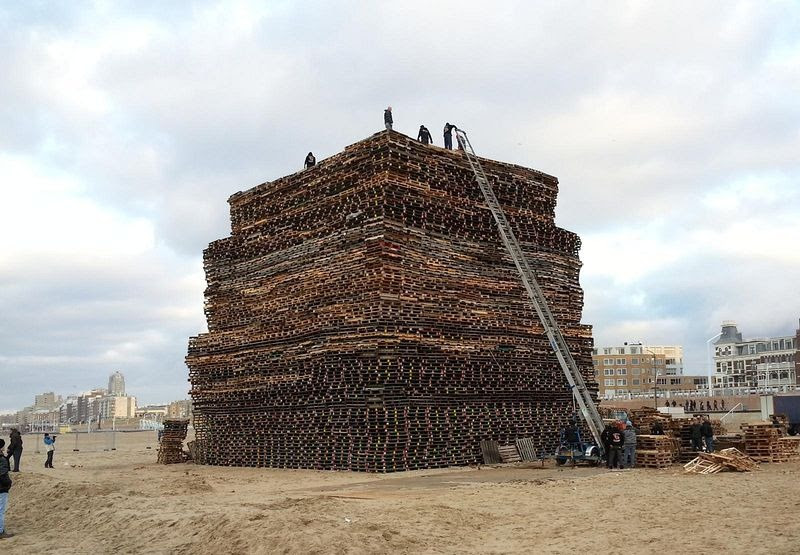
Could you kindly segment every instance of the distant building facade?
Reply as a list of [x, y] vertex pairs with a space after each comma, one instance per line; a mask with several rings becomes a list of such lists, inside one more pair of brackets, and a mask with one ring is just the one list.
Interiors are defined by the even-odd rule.
[[99, 404], [98, 411], [100, 418], [106, 419], [121, 418], [135, 418], [137, 409], [136, 404], [136, 398], [131, 396], [109, 395], [99, 399]]
[[174, 401], [168, 404], [166, 416], [169, 418], [174, 418], [178, 419], [183, 418], [192, 418], [192, 400], [180, 400], [178, 401]]
[[723, 321], [721, 334], [714, 344], [714, 388], [742, 388], [763, 390], [778, 389], [794, 389], [797, 385], [797, 377], [800, 358], [797, 347], [800, 340], [800, 328], [795, 335], [750, 339], [744, 340], [734, 321]]
[[604, 399], [639, 397], [656, 395], [663, 396], [668, 392], [677, 394], [683, 392], [687, 393], [708, 389], [708, 377], [702, 376], [684, 375], [682, 346], [655, 346], [635, 344], [626, 344], [619, 346], [608, 346], [593, 348], [593, 361], [595, 376], [599, 386], [599, 396]]
[[125, 396], [125, 380], [123, 374], [116, 370], [109, 378], [108, 383], [108, 395], [113, 396]]

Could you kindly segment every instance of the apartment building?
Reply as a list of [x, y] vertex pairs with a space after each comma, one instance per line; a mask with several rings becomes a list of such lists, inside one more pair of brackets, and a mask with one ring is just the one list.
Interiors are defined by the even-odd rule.
[[655, 393], [661, 397], [667, 392], [690, 392], [707, 389], [708, 377], [684, 375], [682, 346], [671, 346], [661, 345], [655, 346], [627, 343], [620, 346], [606, 347], [598, 347], [593, 350], [593, 361], [596, 379], [599, 385], [599, 394], [601, 398], [651, 396]]
[[723, 321], [720, 337], [714, 342], [714, 387], [722, 389], [726, 388], [769, 389], [794, 389], [797, 385], [798, 362], [800, 358], [798, 351], [798, 343], [800, 339], [800, 329], [793, 335], [764, 338], [757, 338], [744, 340], [734, 321]]

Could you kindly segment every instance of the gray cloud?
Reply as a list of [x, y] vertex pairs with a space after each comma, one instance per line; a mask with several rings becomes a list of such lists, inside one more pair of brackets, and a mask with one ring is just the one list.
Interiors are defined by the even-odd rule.
[[[24, 161], [42, 175], [65, 174], [81, 186], [75, 193], [101, 211], [151, 222], [156, 244], [141, 252], [79, 257], [39, 243], [32, 254], [0, 252], [0, 309], [4, 315], [0, 354], [0, 376], [16, 385], [0, 392], [0, 407], [21, 406], [45, 386], [87, 388], [118, 367], [149, 401], [184, 396], [186, 337], [203, 328], [200, 255], [207, 242], [228, 234], [228, 195], [298, 169], [308, 149], [322, 159], [381, 128], [381, 110], [392, 104], [398, 129], [413, 135], [424, 122], [441, 145], [438, 131], [446, 119], [466, 127], [483, 155], [545, 170], [561, 178], [558, 223], [584, 236], [586, 321], [595, 325], [597, 341], [615, 343], [631, 339], [685, 344], [688, 360], [704, 360], [706, 339], [724, 318], [737, 318], [746, 334], [791, 333], [799, 310], [792, 297], [800, 263], [788, 235], [797, 231], [800, 131], [800, 9], [790, 3], [565, 3], [391, 2], [362, 3], [200, 2], [168, 4], [136, 1], [84, 6], [24, 4], [0, 6], [0, 127], [0, 154]], [[633, 265], [639, 249], [664, 250], [664, 265], [647, 256], [655, 270], [617, 273], [604, 267]], [[714, 244], [713, 234], [743, 243], [743, 254]], [[759, 199], [737, 186], [744, 180], [754, 182]], [[770, 245], [763, 254], [754, 234]]]

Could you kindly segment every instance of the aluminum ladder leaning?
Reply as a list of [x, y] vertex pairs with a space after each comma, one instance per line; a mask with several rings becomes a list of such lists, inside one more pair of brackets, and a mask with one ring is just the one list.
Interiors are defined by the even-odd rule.
[[464, 130], [455, 128], [458, 145], [464, 152], [498, 228], [502, 240], [516, 267], [533, 306], [542, 324], [548, 339], [562, 369], [582, 414], [601, 454], [605, 451], [601, 438], [603, 422], [582, 375], [579, 370], [557, 323], [550, 309], [543, 292], [529, 263], [482, 168], [479, 160]]

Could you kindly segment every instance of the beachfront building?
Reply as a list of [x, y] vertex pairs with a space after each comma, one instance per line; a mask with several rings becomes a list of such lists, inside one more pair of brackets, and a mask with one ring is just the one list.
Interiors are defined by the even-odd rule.
[[596, 379], [599, 386], [599, 396], [605, 399], [651, 396], [655, 393], [663, 396], [668, 391], [681, 391], [692, 392], [706, 389], [708, 380], [705, 376], [695, 376], [683, 375], [683, 346], [673, 345], [647, 345], [626, 343], [619, 346], [604, 346], [594, 348], [592, 356]]
[[99, 400], [99, 412], [100, 418], [106, 419], [119, 418], [132, 418], [136, 416], [136, 398], [131, 396], [108, 395]]
[[794, 336], [790, 335], [773, 337], [756, 338], [744, 340], [734, 321], [723, 321], [720, 337], [714, 342], [714, 389], [736, 388], [757, 391], [795, 389], [797, 385], [798, 341], [799, 332]]

